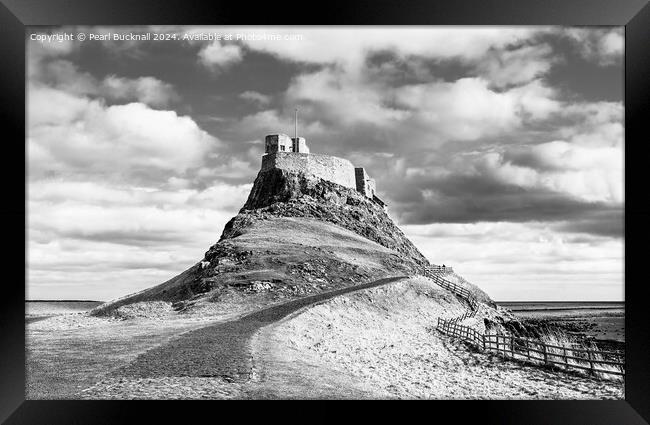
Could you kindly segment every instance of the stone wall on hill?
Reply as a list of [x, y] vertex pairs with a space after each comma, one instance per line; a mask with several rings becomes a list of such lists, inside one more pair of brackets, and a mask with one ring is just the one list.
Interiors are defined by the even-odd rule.
[[355, 167], [349, 160], [333, 156], [317, 154], [312, 154], [289, 152], [279, 152], [268, 154], [263, 156], [260, 172], [265, 172], [274, 169], [279, 169], [291, 172], [311, 175], [352, 189], [356, 189], [357, 185], [355, 177]]

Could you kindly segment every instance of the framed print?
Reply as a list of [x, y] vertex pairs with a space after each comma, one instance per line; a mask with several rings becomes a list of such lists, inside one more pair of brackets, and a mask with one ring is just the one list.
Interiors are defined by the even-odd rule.
[[[441, 2], [230, 3], [218, 2], [2, 2], [0, 34], [5, 59], [1, 78], [6, 149], [4, 218], [17, 222], [7, 226], [5, 304], [2, 310], [1, 418], [8, 423], [113, 423], [164, 420], [196, 422], [205, 415], [243, 412], [235, 400], [420, 400], [422, 412], [443, 411], [461, 421], [500, 423], [644, 424], [650, 419], [648, 353], [643, 270], [648, 212], [642, 151], [647, 115], [650, 10], [645, 1]], [[16, 265], [24, 253], [24, 287]], [[383, 417], [385, 403], [371, 411]]]

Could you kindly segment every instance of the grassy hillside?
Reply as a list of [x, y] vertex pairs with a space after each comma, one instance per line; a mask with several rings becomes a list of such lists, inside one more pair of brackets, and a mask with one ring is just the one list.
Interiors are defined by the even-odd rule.
[[333, 224], [309, 218], [283, 217], [268, 217], [261, 219], [253, 219], [240, 229], [235, 237], [222, 240], [207, 252], [202, 266], [198, 263], [177, 276], [157, 286], [105, 304], [96, 309], [94, 313], [107, 313], [123, 305], [144, 301], [170, 301], [179, 310], [201, 303], [221, 301], [227, 303], [239, 302], [246, 298], [248, 303], [264, 304], [357, 284], [387, 276], [410, 273], [413, 265], [404, 261], [400, 254], [350, 231]]

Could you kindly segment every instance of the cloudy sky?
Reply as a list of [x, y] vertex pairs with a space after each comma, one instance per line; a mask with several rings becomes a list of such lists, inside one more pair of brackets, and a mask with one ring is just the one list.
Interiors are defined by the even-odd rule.
[[[166, 33], [177, 39], [141, 41], [90, 40], [38, 41], [28, 33], [28, 143], [28, 299], [111, 299], [160, 283], [198, 261], [243, 204], [260, 165], [265, 134], [277, 132], [291, 133], [294, 107], [300, 108], [300, 130], [313, 152], [346, 157], [375, 177], [380, 196], [389, 203], [390, 215], [433, 263], [450, 265], [497, 300], [623, 300], [623, 29], [606, 27], [340, 27], [336, 28], [124, 27], [33, 28], [30, 34], [117, 34]], [[196, 40], [208, 36], [222, 35], [222, 40]]]

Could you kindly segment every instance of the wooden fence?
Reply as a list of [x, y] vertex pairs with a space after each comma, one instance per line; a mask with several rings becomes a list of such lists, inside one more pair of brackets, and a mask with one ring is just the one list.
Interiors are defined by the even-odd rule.
[[506, 358], [515, 359], [536, 364], [541, 364], [560, 367], [566, 370], [573, 369], [587, 370], [594, 375], [598, 373], [624, 376], [624, 356], [616, 352], [588, 349], [580, 347], [570, 347], [548, 344], [539, 340], [496, 334], [483, 334], [472, 328], [460, 324], [463, 320], [476, 315], [479, 303], [475, 296], [462, 286], [443, 278], [442, 275], [454, 272], [451, 267], [431, 266], [423, 268], [423, 274], [431, 279], [438, 285], [448, 290], [469, 303], [471, 310], [458, 317], [450, 319], [444, 319], [438, 318], [438, 330], [444, 333], [461, 339], [484, 351], [494, 352]]
[[579, 369], [588, 371], [594, 375], [598, 373], [624, 376], [624, 356], [616, 352], [589, 349], [578, 347], [569, 347], [549, 344], [533, 339], [494, 334], [483, 334], [472, 328], [459, 324], [467, 318], [473, 316], [476, 312], [469, 312], [459, 317], [451, 319], [444, 319], [438, 318], [438, 330], [451, 336], [459, 338], [475, 346], [479, 349], [495, 353], [506, 358], [515, 359], [536, 364], [542, 364], [561, 367], [566, 370]]
[[[435, 266], [433, 267], [427, 267], [423, 269], [423, 274], [433, 280], [438, 285], [452, 292], [456, 295], [468, 302], [472, 310], [474, 311], [478, 309], [478, 302], [474, 295], [472, 294], [464, 287], [448, 280], [444, 279], [439, 271], [442, 268], [439, 266]], [[445, 269], [451, 269], [450, 267]]]
[[451, 267], [442, 266], [436, 265], [432, 265], [434, 266], [429, 266], [425, 267], [425, 269], [433, 273], [442, 274], [448, 274], [453, 273], [453, 268]]

